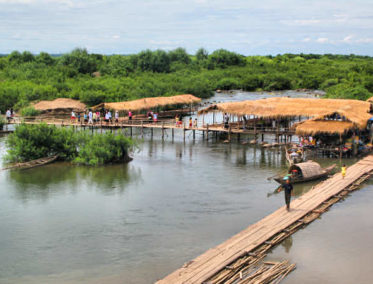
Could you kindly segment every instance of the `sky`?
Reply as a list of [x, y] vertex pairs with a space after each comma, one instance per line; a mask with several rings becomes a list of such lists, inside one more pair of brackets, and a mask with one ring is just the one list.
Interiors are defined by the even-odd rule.
[[63, 53], [68, 52], [77, 47], [84, 48], [93, 53], [114, 54], [125, 54], [136, 53], [145, 49], [160, 49], [169, 50], [184, 46], [191, 55], [202, 46], [210, 52], [222, 48], [248, 55], [273, 55], [287, 53], [323, 53], [373, 55], [373, 0], [214, 0], [36, 0], [0, 0], [0, 53], [8, 53], [14, 50], [34, 52]]

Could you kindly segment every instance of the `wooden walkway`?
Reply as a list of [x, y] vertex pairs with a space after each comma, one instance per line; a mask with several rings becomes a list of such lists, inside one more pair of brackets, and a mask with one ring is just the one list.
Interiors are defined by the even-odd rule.
[[369, 155], [347, 169], [346, 177], [343, 179], [339, 172], [330, 178], [318, 184], [308, 192], [291, 202], [291, 210], [289, 213], [284, 206], [221, 244], [209, 250], [183, 266], [163, 279], [158, 281], [157, 284], [165, 284], [163, 283], [175, 284], [210, 283], [209, 279], [213, 278], [216, 274], [242, 257], [248, 255], [258, 247], [268, 242], [268, 240], [292, 226], [299, 221], [308, 214], [319, 211], [316, 209], [326, 203], [335, 196], [340, 197], [339, 195], [355, 182], [365, 176], [372, 173], [373, 169], [373, 155]]
[[264, 139], [264, 135], [274, 135], [277, 142], [281, 141], [290, 142], [292, 137], [295, 133], [294, 129], [275, 128], [267, 127], [259, 128], [253, 127], [244, 129], [236, 126], [235, 123], [233, 127], [225, 128], [221, 125], [216, 124], [212, 125], [206, 124], [195, 127], [191, 127], [185, 123], [177, 127], [173, 121], [174, 120], [159, 121], [156, 123], [147, 121], [131, 120], [133, 121], [122, 120], [117, 123], [111, 123], [107, 124], [104, 122], [94, 124], [78, 123], [73, 123], [69, 120], [41, 120], [39, 119], [35, 120], [15, 120], [9, 124], [18, 124], [22, 123], [31, 124], [38, 124], [42, 122], [50, 125], [71, 126], [84, 128], [105, 129], [117, 129], [126, 128], [130, 129], [130, 133], [132, 136], [132, 129], [150, 129], [152, 132], [154, 128], [162, 130], [162, 138], [164, 135], [164, 131], [170, 129], [172, 132], [172, 136], [174, 136], [174, 130], [182, 130], [185, 139], [185, 132], [189, 131], [193, 131], [193, 138], [195, 138], [196, 131], [202, 132], [203, 136], [208, 139], [208, 133], [224, 133], [228, 134], [228, 140], [230, 140], [232, 134], [236, 134], [239, 141], [241, 134], [246, 135], [253, 135], [257, 138], [258, 134], [262, 136], [262, 142]]

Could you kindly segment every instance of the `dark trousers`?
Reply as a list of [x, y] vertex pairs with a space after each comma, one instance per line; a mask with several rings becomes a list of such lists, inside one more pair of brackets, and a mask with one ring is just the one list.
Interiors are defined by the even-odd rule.
[[289, 193], [285, 192], [285, 202], [288, 209], [290, 206], [291, 197], [291, 193]]

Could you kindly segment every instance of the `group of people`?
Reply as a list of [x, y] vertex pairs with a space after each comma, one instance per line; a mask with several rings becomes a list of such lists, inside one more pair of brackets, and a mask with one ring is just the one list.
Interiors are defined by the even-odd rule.
[[155, 113], [151, 111], [148, 111], [147, 114], [148, 121], [153, 122], [155, 122], [155, 124], [158, 120], [158, 113]]
[[[194, 121], [192, 117], [189, 117], [189, 124], [188, 122], [189, 128], [195, 127], [193, 128], [197, 128], [198, 124], [198, 119], [196, 118], [195, 117]], [[183, 123], [181, 115], [178, 115], [178, 113], [175, 117], [175, 123], [176, 127], [181, 127]]]
[[[71, 116], [71, 122], [74, 123], [76, 119], [78, 123], [92, 124], [93, 125], [102, 121], [101, 114], [100, 110], [95, 112], [91, 110], [88, 111], [84, 112], [83, 117], [82, 117], [81, 118], [81, 113], [77, 113], [76, 115], [74, 111], [72, 111]], [[103, 118], [106, 123], [106, 124], [113, 123], [113, 119], [112, 114], [110, 110], [106, 110], [104, 115]], [[119, 112], [115, 110], [114, 118], [115, 123], [119, 123]], [[132, 120], [132, 113], [133, 112], [129, 111], [129, 120]]]

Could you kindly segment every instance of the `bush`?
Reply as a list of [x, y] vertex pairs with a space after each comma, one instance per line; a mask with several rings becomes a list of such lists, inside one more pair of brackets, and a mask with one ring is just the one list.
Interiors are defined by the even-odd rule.
[[87, 165], [101, 165], [113, 162], [130, 162], [129, 150], [134, 147], [134, 143], [132, 139], [126, 137], [122, 134], [116, 135], [112, 133], [108, 132], [101, 134], [94, 134], [92, 135], [86, 132], [82, 132], [79, 140], [81, 141], [78, 156], [74, 160], [75, 163]]
[[22, 108], [20, 114], [21, 112], [21, 115], [26, 117], [31, 116], [36, 116], [40, 114], [40, 111], [36, 110], [33, 106], [27, 106], [29, 107]]
[[1, 116], [0, 117], [0, 130], [2, 130], [6, 122], [5, 118]]
[[8, 150], [6, 161], [11, 162], [23, 162], [49, 156], [58, 155], [60, 160], [74, 161], [75, 163], [87, 165], [101, 165], [113, 162], [130, 162], [129, 151], [133, 150], [136, 146], [131, 138], [126, 137], [122, 134], [115, 135], [111, 133], [107, 132], [103, 134], [90, 134], [89, 131], [74, 132], [72, 128], [60, 128], [43, 123], [38, 125], [30, 125], [22, 124], [16, 127], [15, 131], [8, 136], [6, 143]]
[[[70, 137], [73, 137], [74, 133], [71, 129], [62, 129], [55, 126], [48, 126], [47, 124], [31, 125], [22, 124], [17, 126], [14, 132], [9, 135], [6, 142], [8, 149], [8, 153], [5, 159], [10, 162], [22, 162], [59, 154], [63, 157], [72, 157], [76, 151], [76, 146], [74, 142]], [[62, 140], [62, 135], [63, 137], [67, 141]], [[59, 135], [61, 139], [57, 139]]]
[[240, 86], [239, 82], [236, 79], [232, 78], [224, 78], [220, 80], [219, 80], [216, 86], [217, 89], [225, 90], [229, 90], [238, 89]]

